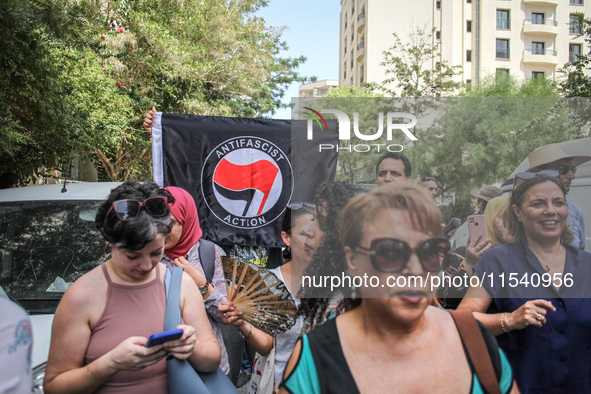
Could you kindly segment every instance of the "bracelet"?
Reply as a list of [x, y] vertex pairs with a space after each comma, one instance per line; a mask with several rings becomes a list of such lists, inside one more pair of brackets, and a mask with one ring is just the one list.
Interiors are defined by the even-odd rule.
[[100, 381], [94, 377], [95, 376], [91, 373], [90, 369], [89, 364], [88, 364], [86, 369], [88, 374], [91, 378], [93, 380], [98, 383], [100, 383]]
[[508, 312], [503, 312], [503, 313], [500, 320], [501, 324], [501, 326], [503, 330], [505, 333], [509, 333], [510, 331], [505, 328], [503, 319], [505, 314]]
[[241, 334], [245, 340], [247, 340], [251, 337], [252, 333], [252, 324], [248, 323], [250, 324], [250, 330], [248, 335], [246, 336], [242, 335], [242, 332]]

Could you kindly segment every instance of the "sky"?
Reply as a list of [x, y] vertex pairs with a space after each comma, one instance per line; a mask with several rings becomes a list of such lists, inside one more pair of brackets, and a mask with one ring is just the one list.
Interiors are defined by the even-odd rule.
[[[303, 54], [308, 60], [297, 70], [301, 75], [310, 76], [316, 76], [318, 80], [331, 79], [338, 79], [339, 24], [340, 0], [270, 0], [269, 5], [258, 11], [257, 15], [264, 18], [269, 26], [277, 27], [284, 26], [288, 27], [282, 35], [282, 39], [287, 42], [290, 50], [280, 53], [281, 57], [298, 57]], [[297, 97], [299, 83], [293, 83], [282, 101], [291, 102], [291, 97]], [[278, 119], [291, 119], [291, 109], [277, 111], [273, 118]]]

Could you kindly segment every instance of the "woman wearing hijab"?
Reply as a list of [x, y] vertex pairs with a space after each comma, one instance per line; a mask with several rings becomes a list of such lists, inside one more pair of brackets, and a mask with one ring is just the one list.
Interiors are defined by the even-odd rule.
[[510, 196], [500, 196], [494, 198], [488, 202], [484, 212], [485, 218], [486, 219], [487, 233], [488, 237], [492, 246], [498, 246], [507, 243], [506, 239], [508, 231], [504, 225], [503, 216], [508, 205]]
[[206, 279], [203, 266], [200, 260], [199, 251], [199, 246], [202, 233], [199, 224], [196, 206], [193, 197], [185, 190], [172, 186], [165, 188], [174, 198], [175, 202], [169, 205], [172, 229], [165, 239], [165, 249], [162, 263], [183, 268], [193, 279], [200, 290], [208, 317], [214, 333], [220, 344], [222, 352], [222, 357], [220, 367], [226, 375], [230, 369], [227, 352], [219, 325], [223, 323], [222, 315], [218, 308], [227, 297], [225, 282], [221, 260], [222, 249], [215, 245], [215, 265], [213, 277], [210, 284]]

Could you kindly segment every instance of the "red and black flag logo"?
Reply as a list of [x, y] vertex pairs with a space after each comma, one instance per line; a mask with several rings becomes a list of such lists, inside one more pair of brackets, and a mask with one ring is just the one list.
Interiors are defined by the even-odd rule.
[[203, 197], [210, 209], [217, 218], [232, 227], [243, 229], [258, 228], [270, 223], [280, 217], [291, 196], [291, 167], [287, 155], [281, 149], [271, 142], [262, 138], [249, 136], [247, 137], [237, 137], [223, 142], [216, 147], [205, 160], [202, 172], [202, 189]]

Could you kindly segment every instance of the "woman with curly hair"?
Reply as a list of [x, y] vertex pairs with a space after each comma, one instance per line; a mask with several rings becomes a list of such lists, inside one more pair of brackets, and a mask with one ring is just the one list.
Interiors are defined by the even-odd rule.
[[[303, 276], [320, 277], [335, 275], [340, 277], [343, 273], [348, 274], [344, 252], [340, 242], [336, 224], [337, 217], [341, 211], [354, 196], [364, 191], [362, 188], [341, 182], [323, 183], [318, 189], [315, 196], [316, 216], [321, 229], [325, 234], [324, 241], [314, 255], [310, 264], [303, 272]], [[301, 300], [299, 314], [306, 317], [303, 333], [307, 333], [323, 323], [328, 319], [334, 316], [338, 305], [344, 296], [349, 295], [350, 288], [338, 288], [336, 293], [331, 297], [327, 297], [327, 289], [323, 287], [303, 287], [298, 294]]]

